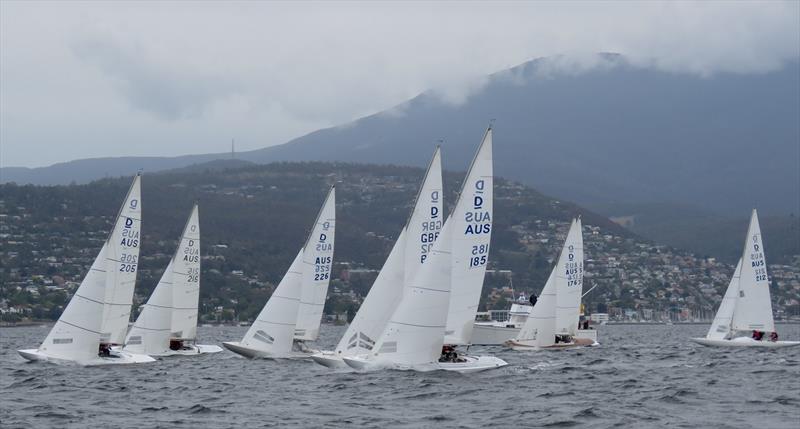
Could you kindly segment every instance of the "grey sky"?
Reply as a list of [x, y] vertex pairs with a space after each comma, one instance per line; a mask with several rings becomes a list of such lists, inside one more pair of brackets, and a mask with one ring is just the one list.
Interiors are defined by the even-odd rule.
[[676, 72], [709, 75], [720, 72], [755, 73], [771, 70], [800, 57], [800, 2], [734, 2], [512, 3], [266, 2], [213, 3], [34, 2], [2, 1], [0, 5], [0, 166], [39, 166], [85, 157], [143, 155], [163, 156], [227, 151], [232, 137], [241, 151], [277, 144], [319, 128], [339, 124], [392, 106], [433, 87], [446, 102], [459, 103], [481, 87], [481, 76], [542, 56], [566, 55], [558, 72], [575, 72], [592, 67], [592, 53], [620, 52], [636, 63]]

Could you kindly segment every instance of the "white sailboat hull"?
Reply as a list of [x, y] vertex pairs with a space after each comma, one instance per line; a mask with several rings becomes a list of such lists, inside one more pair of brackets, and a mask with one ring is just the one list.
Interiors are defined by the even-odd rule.
[[351, 368], [343, 361], [342, 357], [336, 355], [331, 351], [322, 351], [311, 356], [312, 360], [316, 363], [329, 368], [335, 369], [346, 368]]
[[287, 353], [274, 353], [249, 347], [237, 342], [222, 342], [223, 346], [227, 349], [246, 358], [253, 359], [307, 359], [311, 357], [313, 352], [308, 352], [291, 351]]
[[112, 350], [110, 357], [99, 357], [85, 361], [79, 361], [55, 357], [41, 352], [37, 349], [25, 349], [23, 350], [18, 350], [19, 355], [29, 361], [36, 362], [50, 362], [60, 364], [77, 364], [83, 366], [99, 366], [121, 364], [131, 364], [155, 362], [154, 358], [147, 355], [135, 354], [120, 350]]
[[504, 360], [491, 356], [462, 356], [465, 362], [436, 362], [414, 365], [400, 365], [382, 361], [373, 361], [361, 356], [342, 357], [345, 364], [358, 371], [368, 371], [384, 369], [407, 370], [421, 372], [427, 372], [441, 370], [462, 373], [462, 374], [479, 372], [487, 370], [499, 368], [508, 365]]
[[723, 339], [719, 340], [706, 338], [690, 338], [691, 341], [705, 346], [720, 347], [745, 347], [768, 348], [780, 348], [796, 346], [800, 345], [800, 341], [771, 341], [767, 340], [757, 341], [748, 337], [737, 337], [739, 338], [727, 339]]
[[598, 336], [598, 333], [596, 329], [590, 329], [582, 330], [584, 329], [579, 329], [576, 334], [576, 338], [581, 339], [587, 339], [592, 341], [594, 343], [591, 345], [599, 345], [597, 340]]
[[163, 353], [157, 354], [151, 354], [151, 356], [163, 357], [178, 356], [192, 356], [204, 354], [208, 354], [222, 352], [223, 350], [220, 346], [214, 345], [193, 344], [193, 345], [188, 346], [184, 349], [178, 350], [169, 350]]
[[600, 345], [592, 339], [576, 337], [573, 342], [567, 343], [560, 343], [547, 346], [540, 346], [536, 345], [532, 342], [520, 341], [512, 339], [505, 342], [504, 345], [516, 351], [536, 351], [557, 350], [570, 349], [582, 347], [591, 347]]

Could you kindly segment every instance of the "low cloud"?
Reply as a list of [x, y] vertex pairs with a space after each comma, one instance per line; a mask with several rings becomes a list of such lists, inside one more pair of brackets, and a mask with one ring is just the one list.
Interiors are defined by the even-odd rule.
[[193, 70], [173, 70], [153, 61], [145, 48], [140, 45], [129, 45], [119, 41], [108, 35], [94, 35], [84, 37], [72, 44], [71, 48], [78, 58], [97, 67], [108, 76], [112, 84], [117, 90], [133, 107], [152, 114], [159, 118], [170, 121], [198, 119], [217, 102], [222, 102], [239, 94], [242, 90], [236, 84], [222, 77], [204, 76]]
[[[618, 52], [633, 66], [708, 76], [718, 73], [763, 73], [800, 58], [800, 2], [651, 2], [439, 2], [425, 3], [385, 2], [197, 2], [188, 7], [183, 3], [0, 2], [0, 112], [3, 165], [40, 165], [88, 156], [169, 155], [217, 151], [234, 136], [241, 151], [280, 143], [321, 127], [335, 126], [398, 105], [388, 115], [403, 115], [402, 102], [428, 90], [448, 105], [462, 103], [486, 85], [488, 75], [539, 57], [550, 58], [536, 68], [537, 78], [613, 66], [613, 61], [597, 52]], [[52, 149], [55, 140], [69, 149]], [[511, 79], [529, 78], [520, 72]]]

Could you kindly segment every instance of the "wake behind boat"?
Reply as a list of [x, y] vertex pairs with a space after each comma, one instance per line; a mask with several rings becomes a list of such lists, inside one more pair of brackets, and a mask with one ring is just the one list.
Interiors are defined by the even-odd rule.
[[167, 356], [190, 356], [223, 351], [219, 346], [196, 344], [200, 278], [200, 231], [198, 207], [195, 203], [184, 228], [178, 246], [163, 275], [127, 336], [123, 350], [136, 353], [162, 357]]
[[[752, 212], [742, 256], [738, 263], [713, 322], [705, 338], [690, 338], [693, 342], [706, 346], [780, 348], [800, 345], [800, 341], [779, 341], [775, 329], [764, 248], [756, 209]], [[771, 332], [770, 338], [764, 338], [765, 332]], [[741, 336], [744, 332], [752, 334], [749, 336]]]
[[233, 352], [247, 358], [265, 358], [278, 359], [307, 358], [316, 351], [307, 347], [305, 341], [312, 341], [317, 338], [331, 273], [334, 248], [335, 222], [335, 188], [331, 187], [308, 238], [279, 284], [241, 341], [223, 342], [223, 346]]
[[154, 362], [152, 357], [113, 348], [123, 342], [130, 315], [140, 247], [141, 201], [141, 178], [138, 174], [134, 179], [115, 221], [114, 226], [88, 272], [56, 323], [38, 349], [18, 350], [19, 355], [30, 361], [46, 361], [60, 363], [74, 363], [87, 366]]

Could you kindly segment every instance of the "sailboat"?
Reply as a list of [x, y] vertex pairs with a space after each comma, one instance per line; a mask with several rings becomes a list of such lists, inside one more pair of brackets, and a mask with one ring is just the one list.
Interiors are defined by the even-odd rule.
[[324, 366], [334, 368], [348, 368], [341, 357], [367, 354], [371, 352], [378, 337], [383, 331], [397, 303], [401, 300], [407, 285], [427, 258], [428, 254], [439, 234], [443, 224], [442, 201], [441, 149], [437, 148], [430, 162], [410, 215], [382, 268], [352, 322], [336, 347], [334, 351], [324, 351], [311, 356], [314, 361]]
[[241, 341], [223, 342], [223, 346], [229, 350], [247, 358], [306, 358], [317, 351], [309, 349], [305, 342], [315, 340], [318, 336], [324, 304], [330, 279], [334, 248], [335, 216], [335, 188], [332, 186], [304, 246], [300, 250], [277, 287]]
[[420, 371], [444, 370], [466, 373], [481, 371], [508, 365], [504, 360], [489, 356], [458, 356], [454, 346], [468, 343], [487, 263], [492, 222], [492, 130], [489, 126], [470, 167], [452, 214], [448, 217], [426, 261], [419, 269], [392, 315], [370, 354], [342, 358], [347, 365], [358, 370], [389, 368]]
[[153, 356], [194, 355], [205, 353], [214, 353], [222, 351], [220, 346], [196, 344], [197, 325], [200, 279], [200, 231], [198, 207], [195, 203], [185, 226], [177, 249], [153, 292], [127, 336], [123, 350]]
[[800, 345], [800, 341], [772, 341], [767, 339], [757, 340], [749, 336], [737, 336], [741, 331], [749, 334], [754, 331], [765, 332], [775, 332], [765, 254], [757, 213], [754, 208], [751, 217], [742, 256], [739, 260], [734, 273], [712, 324], [705, 338], [690, 338], [696, 343], [707, 346], [753, 347], [776, 348]]
[[130, 314], [139, 256], [141, 213], [141, 177], [137, 174], [128, 192], [108, 237], [80, 285], [44, 341], [37, 349], [17, 350], [26, 360], [76, 363], [82, 365], [99, 365], [141, 363], [155, 361], [152, 357], [112, 348], [123, 343]]
[[534, 305], [525, 323], [515, 337], [505, 342], [505, 345], [515, 350], [528, 350], [557, 349], [596, 345], [596, 338], [582, 338], [578, 334], [578, 326], [583, 279], [583, 244], [581, 219], [573, 219], [557, 264], [552, 271], [537, 301]]

